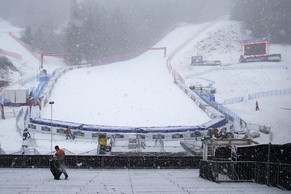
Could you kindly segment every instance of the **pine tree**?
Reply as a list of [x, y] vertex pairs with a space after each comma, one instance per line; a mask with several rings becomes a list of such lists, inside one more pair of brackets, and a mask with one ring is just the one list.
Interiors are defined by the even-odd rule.
[[23, 36], [22, 35], [22, 40], [26, 43], [30, 45], [31, 45], [33, 41], [32, 30], [30, 26], [27, 26], [25, 29]]
[[66, 35], [65, 48], [67, 52], [69, 61], [72, 65], [77, 65], [82, 63], [82, 38], [81, 40], [82, 32], [82, 25], [83, 27], [81, 16], [81, 10], [80, 12], [78, 1], [74, 0], [71, 5], [71, 14], [70, 21], [66, 30]]
[[231, 18], [240, 21], [244, 24], [245, 29], [251, 30], [253, 37], [269, 37], [271, 42], [276, 43], [291, 43], [290, 32], [291, 34], [291, 29], [290, 25], [291, 21], [291, 4], [290, 0], [236, 0], [232, 9]]

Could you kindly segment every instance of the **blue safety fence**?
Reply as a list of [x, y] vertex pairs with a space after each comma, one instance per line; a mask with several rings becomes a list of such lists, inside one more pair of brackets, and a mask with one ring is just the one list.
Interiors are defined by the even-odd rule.
[[239, 123], [241, 125], [246, 125], [246, 123], [240, 116], [233, 112], [229, 109], [224, 106], [222, 105], [224, 104], [220, 104], [212, 100], [211, 101], [211, 96], [205, 93], [203, 94], [198, 94], [206, 103], [214, 108], [223, 114], [229, 120], [233, 122]]
[[40, 95], [42, 92], [47, 83], [45, 82], [41, 82], [37, 85], [39, 86], [33, 91], [33, 95], [36, 100], [37, 100]]
[[74, 131], [87, 132], [110, 133], [123, 133], [144, 134], [151, 133], [155, 134], [164, 133], [184, 133], [195, 132], [203, 130], [207, 130], [209, 128], [219, 127], [225, 125], [227, 121], [225, 118], [220, 118], [215, 120], [215, 122], [211, 123], [207, 126], [206, 125], [188, 126], [172, 126], [150, 127], [141, 127], [119, 126], [114, 126], [96, 125], [92, 125], [70, 122], [60, 121], [45, 119], [38, 118], [34, 119], [30, 119], [30, 123], [28, 125], [29, 128], [41, 131], [48, 131], [60, 129], [64, 129], [68, 127]]

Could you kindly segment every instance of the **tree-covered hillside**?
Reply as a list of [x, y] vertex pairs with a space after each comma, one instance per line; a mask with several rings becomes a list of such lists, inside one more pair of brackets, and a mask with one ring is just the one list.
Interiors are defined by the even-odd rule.
[[291, 0], [234, 0], [234, 5], [231, 12], [231, 18], [240, 21], [242, 21], [245, 28], [246, 29], [251, 31], [254, 37], [268, 37], [272, 43], [276, 43], [291, 44]]
[[196, 23], [213, 19], [229, 12], [230, 4], [231, 0], [216, 0], [114, 0], [49, 0], [45, 1], [33, 0], [0, 0], [0, 4], [6, 6], [0, 6], [0, 16], [25, 29], [23, 33], [23, 40], [38, 50], [48, 52], [67, 52], [71, 64], [78, 64], [83, 61], [89, 61], [97, 57], [120, 54], [130, 52], [140, 48], [150, 47], [154, 44], [174, 26], [179, 23], [188, 22]]

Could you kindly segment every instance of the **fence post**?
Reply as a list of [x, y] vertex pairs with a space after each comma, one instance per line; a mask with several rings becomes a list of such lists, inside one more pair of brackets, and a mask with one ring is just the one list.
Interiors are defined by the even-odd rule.
[[203, 150], [203, 160], [207, 161], [208, 157], [208, 146], [210, 139], [210, 137], [209, 136], [205, 136], [202, 140]]
[[270, 182], [270, 155], [271, 143], [270, 141], [268, 145], [268, 149], [267, 164], [267, 185], [269, 186], [270, 185], [269, 180]]
[[255, 170], [254, 179], [257, 184], [258, 182], [258, 162], [255, 162]]

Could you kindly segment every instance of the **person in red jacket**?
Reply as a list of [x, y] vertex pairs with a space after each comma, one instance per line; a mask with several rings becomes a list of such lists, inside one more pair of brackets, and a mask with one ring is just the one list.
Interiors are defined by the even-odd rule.
[[60, 149], [58, 145], [56, 145], [55, 148], [55, 155], [57, 158], [59, 162], [60, 166], [61, 169], [63, 174], [65, 175], [65, 179], [69, 178], [68, 177], [68, 175], [65, 169], [65, 153], [63, 149]]

